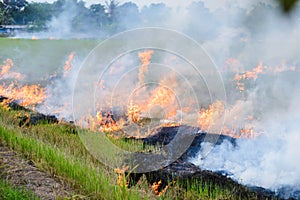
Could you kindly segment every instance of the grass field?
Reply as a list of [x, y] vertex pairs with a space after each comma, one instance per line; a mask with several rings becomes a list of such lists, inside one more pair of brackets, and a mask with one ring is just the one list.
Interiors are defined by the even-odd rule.
[[60, 72], [63, 68], [68, 57], [69, 53], [75, 52], [76, 62], [85, 58], [88, 54], [100, 41], [94, 40], [46, 40], [16, 39], [0, 38], [0, 63], [3, 63], [7, 58], [12, 59], [14, 63], [14, 68], [11, 70], [15, 70], [27, 76], [27, 80], [32, 82], [39, 81], [43, 78], [48, 76], [55, 71]]
[[[24, 111], [5, 110], [7, 109], [0, 107], [0, 142], [29, 159], [33, 160], [37, 167], [43, 171], [46, 171], [52, 175], [58, 177], [73, 189], [74, 193], [74, 197], [80, 197], [84, 199], [195, 199], [242, 199], [242, 196], [234, 196], [230, 187], [224, 189], [205, 180], [196, 180], [183, 187], [181, 183], [176, 183], [168, 188], [165, 193], [159, 197], [155, 195], [148, 183], [143, 179], [136, 185], [130, 188], [118, 185], [118, 176], [114, 173], [114, 169], [109, 168], [101, 163], [96, 159], [87, 151], [78, 135], [72, 126], [67, 124], [40, 124], [36, 126], [26, 127], [19, 127], [19, 118], [16, 117], [24, 114]], [[42, 78], [62, 68], [66, 59], [71, 52], [75, 51], [80, 61], [100, 42], [95, 40], [33, 40], [11, 39], [0, 39], [0, 62], [4, 62], [8, 58], [12, 58], [17, 71], [28, 76], [30, 82], [38, 81]], [[143, 151], [156, 148], [152, 146], [144, 147], [142, 143], [123, 140], [112, 139], [112, 142], [121, 148], [130, 151]], [[22, 191], [16, 190], [0, 181], [0, 191], [4, 189], [5, 196], [18, 195], [29, 195]]]
[[24, 190], [26, 189], [22, 188], [15, 187], [5, 182], [0, 179], [0, 199], [5, 200], [17, 200], [15, 199], [22, 200], [26, 200], [30, 199], [34, 200], [38, 200], [40, 199], [36, 196], [30, 191]]

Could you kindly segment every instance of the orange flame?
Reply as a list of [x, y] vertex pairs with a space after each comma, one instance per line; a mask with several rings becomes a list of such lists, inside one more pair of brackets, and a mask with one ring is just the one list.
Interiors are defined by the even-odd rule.
[[67, 61], [65, 62], [64, 71], [65, 72], [69, 71], [71, 69], [73, 60], [74, 60], [75, 54], [75, 52], [71, 52], [69, 56], [68, 57]]
[[237, 73], [234, 78], [235, 81], [237, 81], [237, 90], [238, 88], [241, 92], [245, 90], [245, 84], [241, 81], [244, 80], [248, 80], [252, 79], [255, 81], [256, 81], [260, 74], [265, 74], [269, 73], [272, 74], [272, 73], [276, 75], [277, 74], [286, 71], [296, 71], [296, 67], [292, 66], [293, 67], [288, 67], [284, 65], [274, 67], [264, 66], [262, 62], [260, 62], [259, 65], [250, 71], [247, 71], [241, 74], [239, 74]]
[[160, 196], [164, 193], [165, 193], [168, 188], [168, 184], [167, 186], [164, 187], [166, 188], [162, 188], [162, 184], [163, 185], [161, 180], [157, 181], [159, 182], [154, 182], [151, 187], [156, 195], [159, 196]]
[[128, 187], [129, 185], [129, 179], [128, 181], [125, 175], [126, 171], [130, 168], [127, 166], [122, 168], [121, 169], [117, 168], [114, 169], [114, 171], [118, 176], [118, 183], [121, 187], [125, 187], [123, 186]]
[[110, 133], [108, 132], [113, 132], [120, 131], [120, 129], [113, 118], [113, 116], [111, 112], [109, 112], [103, 113], [102, 111], [98, 111], [95, 116], [89, 114], [80, 119], [78, 123], [81, 127], [86, 128], [93, 131], [100, 131]]
[[[41, 103], [45, 100], [46, 97], [45, 92], [45, 88], [40, 87], [40, 85], [30, 85], [20, 86], [15, 82], [13, 82], [8, 85], [4, 82], [0, 86], [0, 95], [9, 98], [10, 100], [14, 100], [19, 101], [21, 106], [25, 106], [26, 107], [30, 106], [33, 107]], [[14, 63], [11, 59], [7, 59], [5, 63], [5, 65], [0, 65], [1, 69], [0, 76], [1, 74], [0, 79], [11, 78], [13, 78], [19, 80], [23, 77], [20, 73], [10, 71], [11, 67], [13, 67]]]
[[3, 69], [1, 69], [1, 73], [0, 73], [2, 76], [6, 74], [10, 71], [10, 69], [13, 65], [13, 61], [11, 59], [7, 59], [6, 62], [6, 64], [0, 67]]
[[140, 59], [142, 64], [139, 69], [139, 73], [138, 78], [139, 82], [138, 84], [139, 86], [143, 85], [145, 77], [145, 73], [148, 71], [148, 67], [150, 63], [150, 58], [151, 60], [152, 55], [154, 52], [153, 50], [149, 50], [147, 51], [146, 51], [138, 53], [138, 55]]
[[7, 78], [13, 78], [18, 80], [22, 79], [22, 75], [19, 73], [15, 72], [11, 72], [10, 70], [13, 66], [14, 64], [12, 60], [10, 59], [6, 59], [5, 63], [4, 65], [0, 65], [1, 70], [0, 75], [0, 79]]
[[16, 87], [14, 83], [12, 83], [7, 87], [4, 85], [6, 84], [0, 85], [0, 95], [1, 95], [13, 100], [20, 101], [20, 105], [27, 107], [29, 106], [33, 106], [37, 105], [41, 103], [45, 100], [46, 96], [45, 92], [45, 88], [40, 87], [40, 85], [27, 85], [20, 87]]
[[[230, 113], [232, 108], [233, 110], [234, 108], [235, 107], [226, 109], [222, 101], [217, 101], [216, 102], [210, 105], [208, 109], [203, 109], [199, 112], [198, 121], [199, 126], [202, 131], [207, 131], [211, 130], [215, 131], [214, 129], [215, 125], [219, 125], [219, 123], [223, 123], [225, 122], [221, 119], [226, 113]], [[239, 126], [240, 122], [234, 120], [237, 120], [238, 116], [231, 116], [231, 121], [232, 125], [230, 126], [227, 124], [222, 125], [221, 132], [223, 135], [227, 135], [234, 138], [253, 138], [258, 136], [259, 134], [254, 132], [254, 126], [250, 122], [254, 120], [254, 116], [247, 116], [245, 119], [245, 125], [242, 127], [236, 127]], [[236, 125], [235, 127], [235, 123], [236, 121]]]
[[209, 106], [209, 107], [207, 110], [203, 109], [200, 110], [198, 118], [198, 123], [201, 129], [201, 130], [206, 131], [213, 125], [214, 125], [215, 120], [219, 119], [223, 114], [225, 112], [225, 108], [223, 103], [220, 101], [216, 101], [216, 102]]
[[251, 71], [247, 71], [244, 73], [240, 75], [238, 74], [236, 74], [234, 79], [237, 81], [240, 81], [246, 79], [253, 79], [255, 81], [258, 77], [258, 75], [264, 73], [263, 69], [265, 68], [263, 66], [261, 62], [258, 66]]
[[141, 111], [139, 106], [135, 104], [134, 105], [132, 101], [131, 101], [128, 107], [127, 112], [127, 116], [130, 123], [135, 123], [139, 121], [140, 119], [140, 117]]
[[160, 105], [158, 106], [162, 107], [165, 114], [165, 119], [167, 119], [171, 117], [176, 115], [177, 112], [175, 106], [174, 106], [176, 99], [175, 93], [173, 92], [173, 88], [176, 88], [176, 81], [175, 76], [171, 75], [173, 76], [167, 77], [165, 78], [160, 81], [159, 85], [156, 89], [152, 91], [151, 95], [146, 104], [146, 107], [148, 111], [155, 106]]

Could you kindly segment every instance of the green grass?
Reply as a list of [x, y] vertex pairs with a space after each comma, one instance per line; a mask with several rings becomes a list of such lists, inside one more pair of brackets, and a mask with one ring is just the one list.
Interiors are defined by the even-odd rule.
[[[58, 140], [61, 147], [59, 148], [54, 144], [46, 143], [39, 139], [23, 133], [19, 130], [8, 126], [4, 127], [4, 123], [7, 123], [7, 118], [0, 117], [0, 141], [4, 143], [16, 151], [20, 152], [27, 157], [35, 161], [38, 167], [48, 171], [52, 174], [61, 177], [67, 182], [79, 193], [93, 199], [141, 199], [138, 193], [132, 190], [125, 190], [116, 184], [116, 176], [110, 171], [95, 160], [93, 160], [91, 156], [81, 152], [82, 151], [71, 151], [72, 147], [68, 141], [64, 146], [58, 138], [63, 138], [68, 134], [59, 132], [48, 132], [53, 135], [52, 141], [57, 141], [56, 144], [58, 144]], [[69, 145], [69, 151], [62, 151], [66, 149]], [[1, 113], [3, 117], [3, 109]], [[71, 153], [75, 153], [76, 157]], [[79, 138], [77, 143], [80, 143]], [[53, 126], [52, 124], [47, 127]], [[55, 134], [57, 135], [55, 140]], [[71, 139], [73, 137], [69, 135]]]
[[0, 38], [0, 64], [4, 63], [7, 58], [12, 59], [14, 63], [14, 66], [11, 70], [19, 72], [27, 77], [27, 80], [34, 82], [41, 81], [41, 79], [49, 77], [55, 71], [61, 72], [64, 66], [67, 59], [71, 52], [75, 52], [75, 58], [74, 63], [79, 64], [88, 54], [100, 41], [96, 40], [78, 40], [74, 39], [70, 40], [48, 40], [44, 39], [40, 40], [22, 39]]
[[0, 179], [0, 199], [3, 200], [26, 200], [30, 199], [32, 200], [36, 200], [40, 199], [38, 197], [34, 195], [32, 191], [25, 190], [25, 189], [13, 186], [8, 183], [7, 183]]

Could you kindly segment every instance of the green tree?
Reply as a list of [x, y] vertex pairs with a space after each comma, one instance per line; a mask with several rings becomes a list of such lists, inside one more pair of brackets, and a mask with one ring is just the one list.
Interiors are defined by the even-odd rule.
[[118, 7], [117, 10], [117, 18], [118, 28], [120, 31], [124, 30], [139, 27], [137, 26], [141, 25], [141, 16], [138, 7], [135, 3], [130, 2], [126, 2]]
[[22, 13], [24, 9], [28, 4], [29, 3], [25, 0], [1, 0], [0, 2], [0, 6], [4, 15], [7, 19], [4, 23], [6, 24], [10, 24], [14, 23], [21, 24], [23, 23]]
[[39, 29], [44, 28], [46, 27], [46, 23], [51, 20], [52, 16], [53, 16], [54, 10], [53, 4], [47, 3], [34, 3], [34, 2], [29, 4], [24, 8], [23, 15], [25, 24], [32, 24], [37, 26], [38, 28]]
[[221, 19], [217, 17], [207, 8], [205, 6], [204, 2], [194, 2], [189, 5], [188, 9], [187, 20], [187, 25], [185, 29], [186, 32], [194, 38], [200, 41], [210, 40], [211, 39], [215, 38], [219, 34], [220, 28], [222, 24], [220, 21]]
[[103, 29], [107, 24], [108, 26], [108, 18], [105, 12], [105, 6], [101, 4], [92, 4], [89, 9], [91, 18], [92, 18], [95, 26], [101, 29]]
[[106, 3], [106, 11], [108, 15], [108, 18], [112, 24], [116, 22], [117, 14], [116, 16], [117, 12], [117, 9], [119, 5], [119, 2], [116, 0], [112, 0], [104, 2]]
[[[76, 13], [73, 19], [72, 20], [72, 29], [77, 32], [83, 32], [87, 30], [89, 28], [91, 21], [89, 9], [85, 7], [85, 3], [82, 1], [73, 0], [73, 2], [68, 2], [67, 5], [68, 7], [72, 7], [72, 10]], [[66, 9], [68, 9], [67, 7]]]
[[109, 34], [113, 34], [117, 32], [118, 27], [117, 20], [117, 9], [119, 5], [119, 2], [116, 0], [111, 0], [109, 1], [105, 1], [106, 5], [105, 9], [106, 9], [108, 23], [107, 28], [107, 30]]
[[141, 11], [142, 18], [144, 23], [148, 26], [163, 26], [167, 25], [167, 22], [169, 18], [171, 15], [171, 8], [167, 7], [166, 4], [162, 3], [153, 3], [148, 6], [144, 6]]
[[5, 13], [1, 6], [0, 7], [0, 25], [5, 25], [6, 23], [6, 18]]

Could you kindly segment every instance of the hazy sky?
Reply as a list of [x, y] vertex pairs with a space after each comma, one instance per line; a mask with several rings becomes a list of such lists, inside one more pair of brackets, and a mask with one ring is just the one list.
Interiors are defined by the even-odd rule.
[[[123, 3], [131, 1], [135, 3], [139, 6], [140, 10], [144, 5], [148, 5], [152, 3], [164, 3], [168, 6], [173, 8], [177, 8], [179, 7], [183, 8], [187, 7], [190, 3], [201, 1], [199, 0], [116, 0], [122, 4]], [[207, 1], [201, 0], [205, 2], [205, 6], [213, 10], [215, 9], [224, 7], [225, 4], [233, 5], [237, 5], [240, 7], [247, 8], [251, 8], [252, 5], [263, 0], [253, 0], [249, 1], [239, 0], [211, 0]], [[83, 0], [85, 1], [87, 6], [97, 3], [105, 4], [105, 0]], [[28, 2], [53, 2], [56, 0], [28, 0]], [[276, 1], [274, 0], [264, 0], [265, 3], [270, 3]]]
[[[120, 3], [124, 3], [130, 1], [135, 2], [138, 6], [142, 7], [142, 6], [151, 4], [152, 3], [158, 3], [162, 2], [168, 5], [173, 7], [182, 6], [188, 5], [190, 3], [194, 1], [195, 0], [176, 0], [178, 1], [170, 0], [119, 0]], [[96, 3], [100, 3], [104, 4], [105, 2], [105, 0], [83, 0], [87, 3], [85, 4], [88, 5]], [[29, 0], [29, 2], [53, 2], [56, 0]]]

